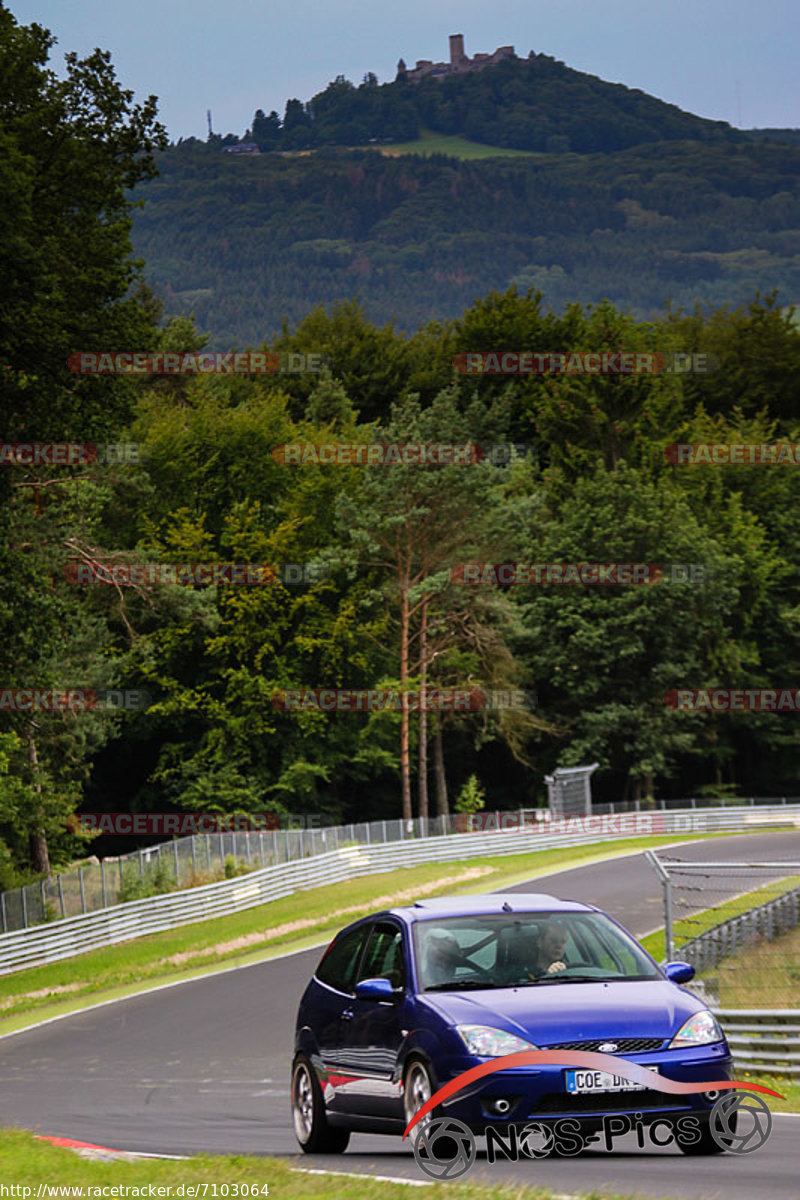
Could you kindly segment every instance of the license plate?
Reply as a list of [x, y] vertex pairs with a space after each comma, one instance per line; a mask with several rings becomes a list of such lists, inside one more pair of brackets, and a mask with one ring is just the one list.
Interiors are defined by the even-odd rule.
[[[592, 1070], [567, 1070], [565, 1074], [566, 1088], [567, 1092], [573, 1094], [586, 1094], [610, 1092], [646, 1090], [644, 1085], [632, 1082], [618, 1075], [608, 1072]], [[657, 1072], [657, 1068], [649, 1067], [649, 1069]]]

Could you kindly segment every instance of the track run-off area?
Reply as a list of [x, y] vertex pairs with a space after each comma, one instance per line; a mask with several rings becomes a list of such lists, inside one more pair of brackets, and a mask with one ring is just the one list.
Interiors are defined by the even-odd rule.
[[[424, 1180], [409, 1146], [398, 1138], [354, 1134], [344, 1156], [300, 1155], [292, 1130], [288, 1088], [297, 1002], [322, 952], [314, 948], [147, 992], [44, 1023], [0, 1038], [0, 1124], [127, 1151], [186, 1156], [196, 1152], [293, 1157], [298, 1167]], [[480, 1152], [469, 1181], [551, 1186], [559, 1194], [598, 1191], [697, 1200], [785, 1200], [798, 1194], [800, 1116], [775, 1114], [771, 1140], [754, 1154], [687, 1158], [674, 1148], [638, 1150], [632, 1137], [611, 1154], [591, 1148], [575, 1158], [489, 1164]], [[556, 872], [529, 882], [501, 888], [505, 892], [542, 892], [599, 905], [639, 937], [662, 925], [661, 884], [641, 852]], [[696, 861], [800, 860], [800, 831], [783, 830], [683, 843], [661, 853]]]

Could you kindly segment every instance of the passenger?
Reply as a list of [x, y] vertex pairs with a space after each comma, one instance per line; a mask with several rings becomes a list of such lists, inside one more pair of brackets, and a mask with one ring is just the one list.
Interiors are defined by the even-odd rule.
[[433, 930], [428, 937], [425, 953], [425, 973], [424, 986], [428, 987], [455, 981], [456, 968], [462, 963], [463, 957], [456, 939], [453, 934], [443, 930]]

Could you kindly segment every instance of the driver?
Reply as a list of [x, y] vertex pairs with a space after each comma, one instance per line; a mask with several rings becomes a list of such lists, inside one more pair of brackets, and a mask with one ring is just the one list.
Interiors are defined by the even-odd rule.
[[565, 956], [566, 952], [567, 932], [565, 924], [561, 921], [556, 919], [548, 921], [545, 925], [538, 944], [533, 975], [553, 975], [566, 969]]

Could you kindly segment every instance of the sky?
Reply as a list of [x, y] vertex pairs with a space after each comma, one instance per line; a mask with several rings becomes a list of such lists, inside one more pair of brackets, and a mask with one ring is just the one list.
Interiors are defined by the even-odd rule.
[[799, 8], [797, 0], [555, 0], [405, 0], [390, 6], [370, 0], [5, 0], [20, 24], [43, 24], [59, 39], [50, 64], [60, 72], [67, 50], [85, 54], [98, 46], [111, 52], [119, 79], [141, 100], [152, 92], [159, 97], [159, 115], [172, 139], [206, 136], [206, 110], [211, 109], [214, 133], [244, 133], [256, 108], [283, 114], [287, 98], [308, 99], [341, 73], [356, 84], [371, 70], [382, 83], [395, 78], [397, 60], [447, 59], [449, 33], [463, 33], [467, 55], [511, 43], [522, 58], [531, 50], [553, 56], [569, 66], [644, 91], [703, 117], [724, 120], [738, 127], [800, 127]]

